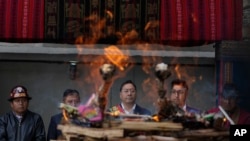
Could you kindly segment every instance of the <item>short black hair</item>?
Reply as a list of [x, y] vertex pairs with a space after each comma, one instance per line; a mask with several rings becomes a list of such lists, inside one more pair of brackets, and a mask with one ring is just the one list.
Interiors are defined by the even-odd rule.
[[77, 95], [80, 99], [80, 95], [78, 91], [74, 89], [66, 89], [63, 94], [63, 99], [64, 99], [68, 96], [70, 95], [77, 94]]
[[120, 87], [120, 91], [122, 91], [123, 86], [127, 84], [132, 84], [134, 86], [135, 90], [137, 90], [136, 87], [136, 86], [132, 80], [126, 80], [126, 81], [122, 83]]
[[174, 85], [181, 85], [188, 90], [188, 86], [185, 80], [179, 79], [174, 79], [171, 83], [171, 87], [172, 89]]

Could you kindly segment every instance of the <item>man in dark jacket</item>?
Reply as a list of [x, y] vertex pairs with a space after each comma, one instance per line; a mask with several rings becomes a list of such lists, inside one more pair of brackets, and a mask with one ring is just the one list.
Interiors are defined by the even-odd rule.
[[201, 112], [200, 110], [187, 105], [186, 101], [188, 94], [188, 86], [185, 80], [179, 79], [174, 79], [171, 83], [171, 93], [170, 97], [171, 101], [178, 105], [180, 109], [181, 109], [187, 114], [200, 114]]
[[[57, 126], [62, 123], [63, 118], [63, 114], [61, 113], [57, 113], [59, 114], [54, 115], [51, 117], [48, 130], [47, 139], [48, 141], [50, 140], [63, 139], [66, 138], [62, 136], [62, 132], [61, 131], [57, 129]], [[80, 96], [78, 91], [73, 89], [66, 89], [63, 94], [63, 103], [69, 105], [74, 106], [72, 107], [77, 107], [79, 105], [80, 101]]]
[[12, 108], [12, 111], [0, 117], [0, 140], [3, 141], [45, 141], [46, 137], [44, 125], [43, 121], [40, 115], [31, 111], [28, 110], [29, 102], [31, 98], [28, 94], [27, 89], [23, 86], [18, 85], [20, 86], [16, 86], [11, 90], [9, 99], [11, 108]]

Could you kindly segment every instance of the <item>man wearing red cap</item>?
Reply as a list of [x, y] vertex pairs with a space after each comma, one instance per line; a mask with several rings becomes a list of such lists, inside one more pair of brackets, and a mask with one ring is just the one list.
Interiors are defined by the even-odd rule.
[[7, 113], [4, 115], [0, 117], [0, 140], [3, 141], [45, 141], [46, 137], [44, 125], [43, 121], [40, 115], [31, 111], [28, 110], [29, 102], [30, 98], [25, 87], [18, 85], [20, 86], [16, 86], [11, 90], [9, 100], [12, 111]]

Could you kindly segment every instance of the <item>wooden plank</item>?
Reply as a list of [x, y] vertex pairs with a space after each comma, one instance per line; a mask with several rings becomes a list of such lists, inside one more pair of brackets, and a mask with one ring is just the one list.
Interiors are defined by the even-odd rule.
[[123, 137], [124, 135], [124, 130], [122, 129], [105, 128], [89, 128], [83, 127], [72, 125], [58, 125], [58, 127], [57, 128], [63, 132], [65, 134], [77, 134], [91, 137], [96, 138], [108, 138], [119, 137]]
[[124, 121], [119, 124], [118, 124], [116, 128], [122, 129], [137, 130], [143, 130], [148, 131], [152, 130], [167, 131], [179, 131], [183, 130], [183, 127], [181, 123], [165, 122], [152, 122], [136, 121]]
[[219, 131], [212, 129], [202, 129], [198, 130], [191, 130], [183, 131], [178, 133], [180, 137], [213, 137], [224, 136], [228, 136], [230, 135], [229, 131]]
[[177, 138], [173, 137], [159, 136], [155, 136], [157, 135], [149, 136], [142, 135], [133, 137], [119, 138], [113, 138], [108, 141], [187, 141], [187, 139], [185, 138]]

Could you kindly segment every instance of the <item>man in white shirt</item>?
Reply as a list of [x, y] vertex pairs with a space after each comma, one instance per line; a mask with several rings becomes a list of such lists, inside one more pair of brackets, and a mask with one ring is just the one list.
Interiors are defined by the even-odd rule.
[[137, 104], [136, 103], [136, 90], [137, 92], [136, 85], [130, 80], [126, 80], [128, 81], [123, 82], [120, 88], [120, 95], [121, 103], [117, 105], [110, 108], [109, 110], [110, 112], [120, 114], [118, 113], [129, 114], [148, 115], [151, 115], [151, 112], [149, 110], [142, 107]]

